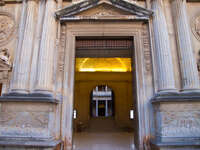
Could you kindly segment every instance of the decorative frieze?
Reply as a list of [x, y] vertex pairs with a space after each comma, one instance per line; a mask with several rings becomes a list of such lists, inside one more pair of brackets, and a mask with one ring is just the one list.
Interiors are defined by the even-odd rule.
[[151, 71], [152, 67], [151, 56], [150, 48], [149, 33], [147, 25], [144, 25], [143, 28], [142, 33], [143, 43], [143, 47], [144, 59], [146, 72], [147, 72]]
[[3, 46], [9, 42], [11, 42], [9, 41], [13, 38], [15, 30], [16, 30], [16, 24], [14, 16], [10, 13], [5, 11], [0, 11], [0, 47]]
[[66, 29], [65, 25], [62, 25], [61, 28], [61, 32], [60, 43], [59, 54], [58, 59], [59, 57], [58, 62], [58, 71], [63, 72], [64, 70], [64, 54], [65, 48], [66, 34]]

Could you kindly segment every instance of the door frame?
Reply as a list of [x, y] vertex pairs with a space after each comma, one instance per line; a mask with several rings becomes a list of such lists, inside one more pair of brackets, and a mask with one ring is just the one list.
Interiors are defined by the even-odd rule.
[[[143, 143], [144, 137], [150, 134], [150, 116], [148, 104], [151, 96], [153, 92], [148, 92], [153, 90], [153, 85], [149, 79], [152, 79], [153, 76], [151, 72], [147, 74], [145, 56], [145, 52], [144, 41], [147, 40], [143, 38], [144, 22], [66, 22], [61, 26], [65, 26], [65, 39], [66, 37], [65, 46], [65, 51], [64, 71], [63, 88], [63, 96], [61, 126], [61, 136], [64, 143], [64, 150], [71, 150], [73, 142], [73, 116], [74, 92], [75, 60], [75, 43], [76, 37], [81, 36], [129, 36], [133, 37], [134, 51], [135, 69], [136, 83], [136, 95], [137, 113], [136, 111], [137, 117], [137, 122], [138, 126], [136, 139], [134, 139], [136, 142], [136, 147], [141, 150], [143, 149]], [[149, 26], [146, 23], [145, 26]]]

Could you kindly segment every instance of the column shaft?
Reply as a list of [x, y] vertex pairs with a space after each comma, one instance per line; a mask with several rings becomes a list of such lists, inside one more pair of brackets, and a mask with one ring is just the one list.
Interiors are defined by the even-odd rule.
[[171, 51], [170, 49], [170, 45], [165, 17], [163, 13], [162, 6], [161, 6], [162, 1], [158, 0], [154, 0], [152, 3], [152, 7], [154, 11], [153, 25], [155, 40], [155, 48], [156, 60], [157, 76], [158, 88], [158, 92], [172, 92], [176, 91], [175, 85], [174, 74], [172, 59]]
[[35, 39], [34, 44], [34, 48], [33, 52], [31, 68], [30, 83], [30, 87], [31, 93], [34, 88], [36, 81], [37, 71], [38, 55], [40, 47], [41, 36], [42, 34], [42, 29], [44, 21], [45, 6], [46, 2], [44, 0], [40, 0], [39, 2], [38, 17], [36, 28]]
[[56, 4], [55, 0], [47, 0], [46, 3], [46, 8], [45, 12], [43, 28], [41, 40], [39, 56], [37, 78], [35, 90], [37, 92], [47, 94], [52, 94], [53, 86], [53, 74], [54, 58], [56, 39], [56, 21], [54, 15], [54, 14], [56, 10]]
[[199, 90], [199, 79], [196, 61], [193, 52], [192, 43], [191, 41], [189, 24], [188, 23], [186, 11], [186, 4], [185, 0], [174, 0], [172, 3], [173, 13], [175, 25], [176, 26], [177, 36], [179, 51], [180, 66], [182, 79], [182, 88], [184, 91], [193, 90]]
[[32, 53], [33, 44], [34, 40], [34, 29], [36, 14], [36, 9], [37, 5], [35, 0], [28, 0], [27, 3], [27, 13], [25, 26], [24, 30], [24, 34], [23, 43], [22, 43], [20, 59], [18, 61], [17, 79], [16, 80], [15, 89], [12, 89], [13, 92], [26, 93], [29, 91], [29, 85], [30, 69]]
[[12, 79], [10, 85], [11, 90], [10, 92], [14, 91], [12, 90], [14, 89], [18, 88], [17, 87], [16, 83], [18, 79], [18, 65], [20, 58], [22, 44], [24, 35], [24, 31], [26, 20], [27, 8], [27, 4], [26, 0], [23, 0], [21, 15], [19, 28], [18, 37], [18, 41], [17, 46], [15, 50], [15, 58], [13, 66], [13, 72]]

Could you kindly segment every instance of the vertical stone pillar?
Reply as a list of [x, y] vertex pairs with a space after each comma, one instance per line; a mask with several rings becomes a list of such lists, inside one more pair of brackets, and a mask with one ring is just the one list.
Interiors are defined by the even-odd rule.
[[42, 34], [42, 29], [44, 20], [45, 6], [46, 3], [45, 0], [40, 0], [38, 6], [39, 4], [38, 15], [37, 23], [36, 27], [35, 36], [34, 47], [32, 57], [31, 69], [30, 82], [30, 91], [31, 93], [34, 89], [34, 88], [36, 81], [37, 71], [38, 55], [40, 47], [41, 36]]
[[50, 95], [51, 96], [52, 95], [53, 85], [53, 71], [54, 61], [54, 57], [56, 42], [56, 21], [54, 15], [54, 14], [56, 10], [56, 1], [54, 0], [47, 0], [46, 3], [46, 8], [44, 18], [43, 30], [42, 32], [40, 48], [38, 65], [37, 76], [35, 90], [33, 91], [37, 92]]
[[[18, 42], [24, 41], [23, 42], [22, 45], [18, 48], [20, 49], [21, 47], [21, 52], [18, 61], [16, 62], [18, 66], [17, 65], [17, 69], [15, 72], [15, 81], [13, 89], [12, 87], [12, 92], [22, 93], [25, 94], [28, 92], [29, 88], [29, 84], [30, 68], [31, 63], [32, 51], [34, 39], [35, 26], [36, 10], [37, 5], [36, 0], [29, 0], [27, 1], [26, 22], [24, 28], [24, 37], [18, 40], [22, 40]], [[24, 11], [23, 13], [25, 13]]]
[[166, 21], [162, 8], [162, 0], [153, 0], [152, 3], [152, 8], [154, 11], [153, 24], [155, 44], [155, 48], [156, 62], [157, 76], [158, 88], [158, 92], [162, 93], [169, 92], [176, 92], [174, 76], [174, 73], [172, 61], [172, 57], [170, 47], [169, 37], [168, 34]]
[[199, 90], [199, 78], [198, 74], [197, 65], [193, 52], [192, 44], [190, 36], [190, 30], [187, 18], [186, 9], [186, 1], [184, 0], [174, 0], [172, 1], [173, 15], [177, 33], [177, 38], [178, 42], [179, 52], [180, 65], [182, 80], [182, 87], [183, 91], [194, 91]]

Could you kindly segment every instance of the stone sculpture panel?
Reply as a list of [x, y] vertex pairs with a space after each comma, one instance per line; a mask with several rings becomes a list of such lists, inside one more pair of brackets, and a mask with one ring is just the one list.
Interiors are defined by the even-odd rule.
[[156, 130], [157, 136], [164, 137], [178, 137], [182, 138], [193, 137], [200, 137], [200, 104], [198, 103], [180, 103], [182, 104], [175, 103], [172, 103], [168, 104], [161, 104], [157, 106], [156, 115], [157, 119], [156, 126], [157, 132]]
[[6, 44], [11, 40], [13, 35], [14, 35], [14, 32], [16, 28], [16, 23], [13, 15], [9, 13], [4, 11], [0, 11], [0, 46], [2, 46]]
[[24, 107], [29, 107], [29, 109], [23, 109], [21, 108], [25, 105], [16, 105], [16, 107], [15, 109], [11, 103], [11, 106], [5, 104], [1, 104], [0, 117], [0, 136], [7, 137], [27, 137], [44, 138], [48, 138], [51, 136], [48, 128], [49, 126], [50, 114], [51, 112], [50, 111], [40, 110], [35, 110], [34, 112], [34, 105], [31, 109], [30, 106], [26, 106]]

